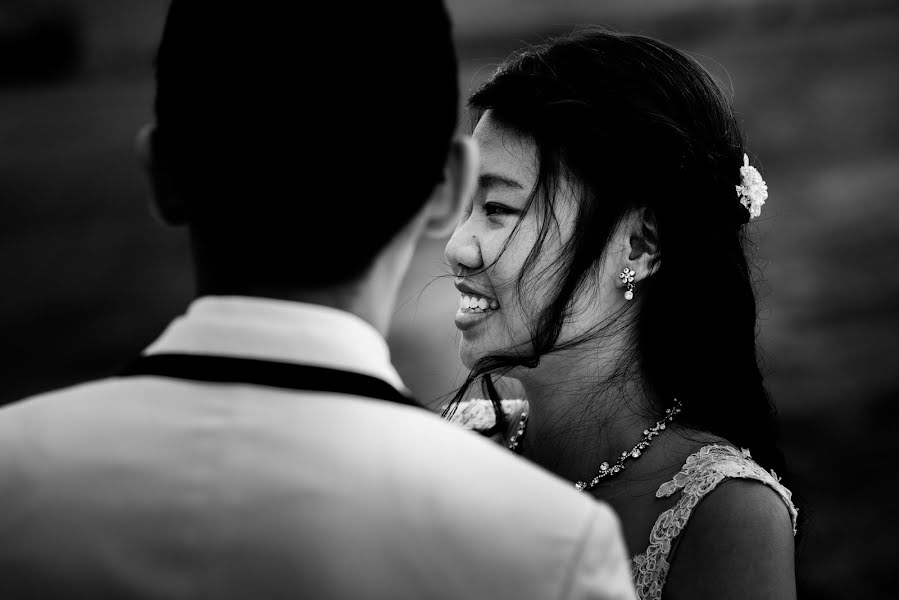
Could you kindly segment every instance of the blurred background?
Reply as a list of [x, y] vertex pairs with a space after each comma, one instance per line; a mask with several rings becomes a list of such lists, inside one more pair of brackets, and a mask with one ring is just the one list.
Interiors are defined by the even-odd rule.
[[[769, 385], [782, 416], [784, 448], [797, 476], [796, 490], [807, 501], [808, 528], [799, 563], [800, 594], [807, 599], [886, 597], [897, 561], [892, 508], [897, 439], [894, 408], [899, 396], [899, 65], [899, 2], [892, 0], [447, 0], [456, 25], [463, 94], [478, 85], [511, 50], [587, 22], [656, 36], [690, 52], [730, 86], [771, 193], [763, 218], [757, 221], [758, 261], [763, 273], [760, 340], [765, 351]], [[0, 5], [0, 343], [0, 405], [37, 392], [108, 374], [152, 341], [193, 297], [184, 232], [164, 229], [150, 217], [131, 142], [138, 127], [151, 118], [153, 53], [167, 6], [166, 0], [1, 0]], [[389, 341], [397, 368], [419, 398], [435, 405], [464, 375], [458, 364], [452, 318], [459, 296], [442, 275], [442, 241], [422, 244], [404, 287]], [[697, 306], [714, 290], [697, 290]]]

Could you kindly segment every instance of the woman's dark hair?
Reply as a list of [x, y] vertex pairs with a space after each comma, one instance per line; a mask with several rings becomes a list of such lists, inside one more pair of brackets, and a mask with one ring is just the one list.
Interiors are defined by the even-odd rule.
[[477, 362], [447, 412], [480, 380], [497, 407], [494, 378], [517, 366], [534, 367], [545, 354], [583, 342], [584, 338], [559, 344], [559, 334], [577, 291], [586, 283], [622, 218], [638, 210], [656, 227], [660, 260], [658, 271], [636, 285], [640, 301], [628, 304], [622, 313], [634, 318], [630, 349], [616, 369], [616, 377], [640, 379], [657, 417], [677, 398], [683, 405], [681, 423], [725, 438], [740, 447], [750, 449], [755, 460], [768, 469], [783, 471], [783, 458], [776, 444], [775, 413], [760, 372], [756, 341], [757, 310], [752, 273], [746, 256], [748, 212], [735, 195], [745, 148], [743, 134], [726, 95], [702, 66], [680, 51], [649, 37], [589, 29], [519, 52], [504, 63], [468, 101], [478, 118], [488, 109], [500, 127], [534, 141], [537, 149], [537, 184], [525, 210], [543, 210], [542, 231], [518, 279], [518, 290], [532, 273], [552, 218], [552, 204], [563, 177], [577, 183], [581, 195], [574, 234], [552, 271], [560, 273], [555, 296], [535, 317], [531, 333], [532, 353], [487, 356]]

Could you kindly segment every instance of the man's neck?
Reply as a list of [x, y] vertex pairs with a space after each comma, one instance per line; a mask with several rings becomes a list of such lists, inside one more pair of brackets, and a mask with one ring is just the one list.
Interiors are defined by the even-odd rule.
[[234, 275], [227, 265], [223, 266], [216, 252], [200, 243], [198, 236], [192, 235], [192, 242], [198, 295], [240, 295], [309, 303], [340, 309], [358, 316], [370, 324], [386, 338], [401, 282], [409, 266], [422, 224], [421, 218], [416, 218], [395, 236], [391, 243], [378, 253], [367, 270], [349, 282], [331, 285], [305, 286], [273, 285], [238, 283], [233, 280]]
[[197, 296], [239, 296], [274, 299], [283, 301], [313, 304], [338, 309], [356, 315], [374, 327], [385, 337], [389, 326], [390, 308], [383, 305], [388, 299], [378, 291], [376, 282], [363, 281], [318, 288], [298, 289], [283, 288], [278, 286], [250, 285], [217, 285], [207, 282], [198, 282]]
[[265, 298], [322, 305], [354, 314], [370, 324], [386, 338], [400, 282], [400, 271], [390, 261], [376, 260], [372, 266], [361, 276], [349, 282], [311, 287], [297, 287], [233, 281], [229, 272], [222, 273], [214, 269], [206, 268], [197, 261], [196, 268], [197, 276], [196, 287], [198, 296], [215, 295], [230, 295]]
[[390, 308], [384, 305], [388, 301], [392, 307], [392, 299], [385, 298], [378, 292], [376, 282], [365, 280], [326, 288], [298, 290], [279, 295], [279, 299], [320, 305], [338, 309], [356, 315], [373, 326], [386, 338], [389, 322]]

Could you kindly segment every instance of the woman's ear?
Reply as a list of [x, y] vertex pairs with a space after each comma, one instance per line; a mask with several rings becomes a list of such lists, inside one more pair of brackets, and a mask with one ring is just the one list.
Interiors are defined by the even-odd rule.
[[443, 239], [452, 234], [460, 219], [476, 190], [479, 165], [479, 152], [476, 144], [470, 136], [457, 135], [452, 141], [444, 172], [444, 182], [436, 186], [429, 201], [428, 216], [425, 227], [425, 235], [435, 239]]
[[149, 183], [149, 201], [152, 213], [165, 224], [178, 226], [188, 222], [186, 206], [173, 184], [170, 171], [166, 168], [164, 156], [159, 152], [158, 133], [155, 123], [149, 123], [142, 126], [138, 132], [135, 141], [135, 150], [139, 161]]
[[630, 223], [628, 260], [632, 263], [632, 269], [636, 272], [639, 279], [650, 276], [656, 272], [660, 265], [661, 257], [659, 247], [658, 227], [653, 212], [645, 207], [633, 212]]

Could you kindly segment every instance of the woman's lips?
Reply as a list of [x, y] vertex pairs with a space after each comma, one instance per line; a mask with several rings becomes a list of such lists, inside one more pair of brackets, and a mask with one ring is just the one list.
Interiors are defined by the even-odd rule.
[[460, 299], [460, 310], [467, 311], [480, 311], [485, 312], [491, 310], [496, 310], [499, 306], [498, 302], [491, 298], [474, 294], [463, 293]]
[[460, 305], [454, 320], [456, 327], [460, 330], [464, 331], [473, 327], [488, 318], [499, 309], [499, 305], [497, 301], [493, 299], [468, 293], [463, 293], [460, 301]]

